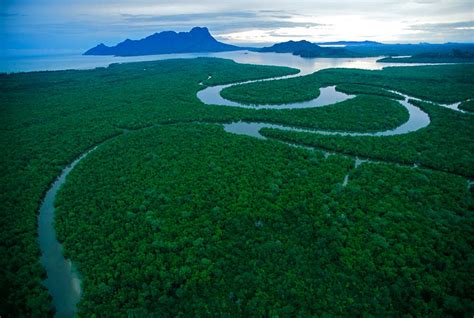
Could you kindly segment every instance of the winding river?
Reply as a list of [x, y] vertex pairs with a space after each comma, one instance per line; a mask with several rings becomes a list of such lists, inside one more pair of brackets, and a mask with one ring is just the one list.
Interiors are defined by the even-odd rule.
[[[65, 182], [67, 176], [81, 160], [96, 149], [99, 145], [87, 151], [65, 168], [47, 192], [39, 209], [38, 224], [38, 239], [41, 251], [41, 262], [47, 273], [47, 278], [44, 283], [53, 299], [53, 304], [56, 310], [55, 317], [74, 317], [76, 310], [76, 305], [80, 299], [81, 293], [80, 278], [69, 260], [65, 259], [61, 245], [57, 239], [54, 224], [54, 203], [58, 191]], [[392, 136], [416, 131], [429, 125], [430, 121], [429, 116], [418, 107], [410, 103], [410, 99], [417, 99], [395, 91], [405, 99], [398, 102], [409, 111], [409, 120], [395, 129], [371, 133], [345, 132], [307, 129], [262, 122], [235, 122], [223, 125], [226, 132], [259, 138], [266, 139], [259, 131], [263, 128], [273, 128], [291, 131], [331, 135], [335, 134], [353, 136]], [[262, 60], [254, 60], [248, 61], [248, 58], [256, 57], [255, 53], [247, 54], [244, 59], [234, 58], [238, 62], [250, 62], [255, 64], [288, 66], [299, 68], [302, 72], [295, 75], [266, 79], [264, 81], [274, 80], [305, 75], [321, 69], [333, 67], [353, 67], [367, 69], [380, 69], [384, 66], [395, 66], [375, 63], [377, 58], [349, 59], [303, 59], [295, 56], [277, 55], [268, 55], [269, 59], [261, 58], [267, 54], [257, 56]], [[336, 91], [335, 86], [321, 88], [319, 96], [311, 101], [277, 105], [246, 105], [224, 99], [220, 94], [221, 90], [231, 86], [255, 82], [254, 80], [238, 83], [208, 87], [198, 92], [197, 96], [204, 104], [228, 107], [286, 109], [293, 108], [324, 107], [356, 97]], [[443, 106], [458, 110], [459, 103]], [[364, 160], [356, 159], [355, 168]], [[348, 183], [348, 175], [343, 180], [343, 186]], [[275, 56], [279, 59], [277, 63], [272, 63]]]
[[[390, 136], [404, 134], [418, 130], [428, 126], [430, 122], [428, 114], [409, 102], [411, 97], [395, 92], [404, 96], [404, 100], [398, 102], [406, 108], [409, 113], [409, 117], [408, 121], [397, 127], [391, 130], [369, 133], [335, 131], [307, 129], [262, 122], [245, 122], [241, 121], [228, 124], [224, 124], [224, 128], [227, 132], [246, 135], [262, 139], [266, 139], [258, 132], [263, 128], [271, 128], [289, 131], [311, 133], [330, 135], [357, 136]], [[316, 107], [321, 107], [326, 106], [352, 98], [355, 96], [345, 94], [335, 91], [334, 87], [321, 88], [321, 95], [314, 100]], [[306, 108], [311, 101], [307, 102], [290, 104], [288, 108]], [[337, 93], [332, 97], [323, 95], [323, 91], [331, 93], [333, 91]], [[201, 99], [202, 93], [199, 97], [203, 103], [208, 104], [209, 99]], [[320, 99], [333, 102], [324, 104], [319, 101]], [[281, 109], [285, 108], [285, 105], [277, 105]], [[245, 104], [240, 107], [248, 107]]]
[[44, 197], [39, 211], [38, 224], [38, 239], [41, 252], [41, 256], [40, 261], [47, 273], [47, 277], [44, 283], [53, 299], [53, 304], [56, 311], [55, 317], [73, 317], [75, 312], [77, 302], [79, 301], [81, 293], [80, 279], [78, 274], [73, 267], [70, 260], [65, 259], [62, 252], [62, 246], [57, 239], [54, 227], [54, 204], [57, 193], [60, 188], [65, 182], [67, 176], [78, 163], [98, 147], [95, 147], [83, 154], [62, 170], [60, 175], [51, 186]]

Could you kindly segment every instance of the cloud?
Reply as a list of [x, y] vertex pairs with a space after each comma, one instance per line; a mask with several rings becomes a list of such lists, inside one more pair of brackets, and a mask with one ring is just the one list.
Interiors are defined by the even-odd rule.
[[418, 32], [420, 38], [428, 38], [433, 39], [437, 42], [473, 42], [474, 38], [474, 21], [460, 21], [458, 22], [425, 23], [411, 25], [408, 29]]
[[397, 0], [340, 0], [336, 1], [322, 0], [226, 0], [222, 1], [212, 0], [133, 0], [69, 0], [0, 0], [0, 39], [4, 48], [26, 48], [69, 48], [74, 47], [84, 49], [99, 43], [114, 44], [126, 38], [139, 39], [156, 32], [167, 30], [186, 31], [195, 26], [207, 26], [216, 38], [238, 44], [265, 44], [292, 39], [306, 39], [312, 41], [370, 39], [385, 42], [425, 42], [473, 41], [472, 0], [408, 0], [401, 2]]
[[453, 31], [465, 29], [470, 29], [474, 28], [474, 21], [461, 21], [461, 22], [439, 23], [433, 23], [415, 24], [410, 26], [409, 28], [413, 30], [415, 30], [427, 32], [440, 32]]
[[298, 22], [293, 19], [299, 15], [284, 14], [280, 11], [259, 10], [261, 11], [245, 11], [200, 13], [188, 14], [160, 15], [132, 14], [122, 14], [123, 22], [135, 27], [144, 26], [154, 26], [159, 28], [170, 27], [186, 28], [199, 25], [208, 27], [215, 32], [244, 30], [251, 28], [270, 29], [278, 27], [283, 27], [316, 26], [322, 24], [315, 22]]

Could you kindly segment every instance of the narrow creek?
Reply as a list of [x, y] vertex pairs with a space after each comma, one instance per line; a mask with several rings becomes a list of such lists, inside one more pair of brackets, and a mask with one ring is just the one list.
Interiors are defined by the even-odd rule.
[[65, 259], [62, 250], [62, 246], [57, 239], [54, 224], [55, 209], [54, 204], [57, 193], [60, 188], [65, 182], [67, 176], [82, 159], [98, 147], [94, 147], [83, 154], [63, 169], [61, 173], [51, 186], [44, 197], [39, 210], [38, 221], [38, 240], [41, 252], [40, 261], [47, 273], [47, 277], [44, 283], [53, 299], [53, 304], [56, 310], [55, 317], [73, 317], [75, 312], [77, 302], [79, 301], [81, 293], [80, 278], [77, 272], [74, 268], [70, 260]]

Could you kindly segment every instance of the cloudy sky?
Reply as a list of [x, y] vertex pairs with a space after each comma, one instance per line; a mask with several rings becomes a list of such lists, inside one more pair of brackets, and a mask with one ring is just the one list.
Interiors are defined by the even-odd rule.
[[53, 50], [83, 50], [102, 42], [110, 46], [127, 38], [136, 39], [164, 30], [186, 31], [195, 26], [207, 26], [217, 39], [234, 44], [255, 46], [290, 40], [306, 39], [312, 41], [355, 40], [372, 40], [386, 42], [474, 42], [474, 0], [365, 0], [361, 1], [347, 0], [260, 0], [256, 1], [244, 0], [198, 0], [136, 0], [132, 1], [116, 0], [103, 1], [99, 0], [26, 0], [22, 1], [0, 0], [0, 28], [2, 49], [7, 50], [25, 49], [42, 51]]

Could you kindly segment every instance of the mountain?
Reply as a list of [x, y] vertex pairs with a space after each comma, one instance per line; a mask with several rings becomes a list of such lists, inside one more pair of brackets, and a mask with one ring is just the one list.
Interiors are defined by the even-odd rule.
[[289, 41], [275, 44], [269, 47], [265, 47], [258, 50], [261, 52], [290, 53], [303, 57], [353, 57], [358, 55], [350, 51], [345, 48], [333, 47], [322, 47], [314, 43], [309, 42], [305, 40], [299, 41]]
[[95, 47], [90, 49], [83, 54], [85, 55], [104, 55], [127, 56], [149, 55], [160, 54], [183, 53], [208, 52], [216, 52], [241, 50], [242, 48], [220, 42], [214, 39], [207, 28], [203, 27], [195, 27], [188, 32], [181, 32], [177, 33], [173, 31], [166, 31], [154, 34], [139, 40], [132, 40], [128, 39], [114, 46], [109, 47], [101, 43]]
[[182, 32], [166, 31], [154, 34], [139, 40], [132, 40], [128, 39], [112, 47], [101, 44], [85, 52], [84, 55], [105, 55], [130, 56], [181, 53], [216, 52], [244, 50], [259, 52], [291, 53], [295, 55], [307, 58], [329, 57], [333, 58], [344, 57], [358, 57], [399, 56], [423, 54], [432, 54], [431, 56], [417, 56], [417, 59], [466, 59], [466, 57], [452, 56], [433, 56], [433, 54], [449, 54], [453, 50], [472, 51], [473, 43], [456, 43], [434, 44], [425, 43], [413, 44], [387, 44], [371, 41], [342, 41], [314, 43], [307, 41], [289, 41], [275, 44], [269, 47], [257, 48], [240, 47], [223, 43], [215, 40], [206, 27], [195, 27], [188, 32]]
[[290, 41], [278, 43], [273, 45], [269, 47], [265, 47], [260, 49], [260, 52], [264, 52], [287, 53], [294, 53], [295, 51], [302, 50], [307, 50], [317, 48], [315, 47], [319, 48], [319, 46], [305, 40], [298, 41], [294, 41], [290, 40]]

